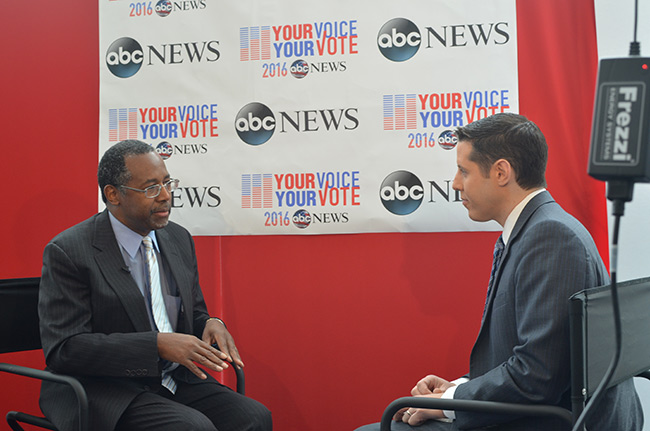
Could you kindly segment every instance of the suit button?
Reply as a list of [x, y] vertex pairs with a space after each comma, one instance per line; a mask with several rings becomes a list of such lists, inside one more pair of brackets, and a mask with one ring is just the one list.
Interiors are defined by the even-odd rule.
[[149, 385], [145, 385], [144, 388], [145, 391], [150, 391], [150, 389], [151, 389]]

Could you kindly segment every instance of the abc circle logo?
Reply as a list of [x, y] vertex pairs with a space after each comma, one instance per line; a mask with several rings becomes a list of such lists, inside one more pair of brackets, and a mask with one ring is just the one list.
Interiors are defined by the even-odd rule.
[[167, 160], [171, 157], [173, 153], [173, 149], [172, 145], [168, 142], [167, 141], [163, 141], [156, 146], [155, 151], [160, 155], [163, 160]]
[[308, 75], [309, 69], [309, 65], [305, 60], [299, 59], [292, 63], [290, 70], [292, 76], [299, 79], [303, 78]]
[[264, 104], [256, 102], [252, 102], [241, 108], [236, 117], [235, 122], [235, 127], [238, 135], [244, 142], [250, 145], [260, 145], [268, 141], [272, 136], [274, 132], [276, 123], [273, 112]]
[[305, 60], [299, 59], [292, 63], [290, 70], [292, 76], [299, 79], [303, 78], [308, 75], [309, 69], [309, 65]]
[[397, 62], [406, 61], [415, 55], [419, 49], [421, 42], [421, 35], [417, 26], [409, 20], [402, 18], [396, 18], [389, 21], [382, 26], [378, 34], [377, 43], [380, 51], [387, 59]]
[[439, 135], [438, 142], [441, 147], [446, 150], [450, 150], [456, 147], [457, 143], [458, 143], [458, 139], [455, 133], [451, 130], [445, 130]]
[[156, 3], [155, 10], [155, 11], [158, 16], [165, 17], [169, 15], [172, 11], [173, 9], [172, 2], [169, 0], [160, 0]]
[[140, 44], [134, 39], [127, 37], [123, 37], [113, 42], [109, 47], [106, 54], [106, 63], [110, 72], [114, 75], [121, 78], [127, 78], [136, 74], [142, 66], [143, 58], [143, 50]]
[[396, 215], [407, 215], [418, 209], [423, 199], [424, 193], [424, 188], [419, 178], [411, 172], [400, 170], [388, 175], [381, 184], [380, 195], [382, 203], [387, 210]]
[[304, 209], [300, 209], [293, 214], [292, 220], [295, 226], [301, 229], [305, 229], [311, 224], [312, 218], [309, 212]]

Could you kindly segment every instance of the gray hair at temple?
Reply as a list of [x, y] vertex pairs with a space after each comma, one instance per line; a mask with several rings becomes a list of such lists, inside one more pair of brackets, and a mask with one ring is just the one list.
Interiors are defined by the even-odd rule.
[[154, 151], [153, 147], [146, 143], [138, 140], [125, 140], [115, 144], [106, 151], [100, 160], [97, 174], [98, 182], [103, 202], [107, 202], [104, 192], [105, 185], [111, 185], [117, 187], [127, 184], [131, 177], [131, 173], [126, 169], [125, 159], [129, 156], [146, 154]]

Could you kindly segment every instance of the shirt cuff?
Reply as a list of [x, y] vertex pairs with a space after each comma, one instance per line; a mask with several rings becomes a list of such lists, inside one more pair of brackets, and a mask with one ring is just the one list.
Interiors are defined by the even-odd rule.
[[[450, 382], [455, 385], [449, 388], [442, 394], [441, 399], [453, 399], [456, 390], [459, 385], [465, 383], [469, 381], [469, 378], [462, 377]], [[453, 420], [456, 418], [455, 411], [451, 410], [443, 410], [443, 414], [448, 418]]]

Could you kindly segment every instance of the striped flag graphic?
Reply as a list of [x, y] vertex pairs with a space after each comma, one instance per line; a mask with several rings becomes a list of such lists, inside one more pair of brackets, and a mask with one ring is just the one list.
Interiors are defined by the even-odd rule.
[[115, 142], [127, 139], [137, 139], [138, 129], [137, 112], [137, 108], [120, 108], [116, 109], [109, 109], [109, 142]]
[[240, 28], [240, 61], [269, 60], [271, 59], [271, 30], [270, 26], [257, 26], [253, 27], [244, 27]]
[[383, 118], [384, 130], [409, 130], [417, 128], [417, 115], [416, 94], [398, 94], [394, 95], [383, 95]]
[[272, 174], [242, 174], [242, 183], [241, 208], [272, 208], [273, 204]]

